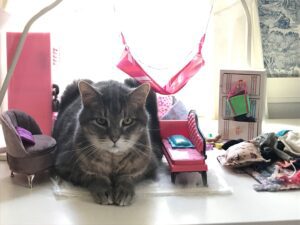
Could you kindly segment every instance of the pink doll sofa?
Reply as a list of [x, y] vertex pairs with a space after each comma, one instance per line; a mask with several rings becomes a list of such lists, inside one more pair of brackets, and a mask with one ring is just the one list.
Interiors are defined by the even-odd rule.
[[[166, 158], [170, 168], [171, 174], [171, 181], [175, 184], [176, 175], [181, 172], [197, 172], [201, 173], [203, 185], [207, 187], [207, 172], [208, 168], [206, 162], [206, 144], [205, 139], [199, 128], [198, 123], [197, 113], [193, 110], [190, 111], [186, 120], [160, 120], [160, 129], [163, 146], [163, 152]], [[182, 135], [191, 141], [195, 148], [172, 148], [167, 138], [173, 135]]]

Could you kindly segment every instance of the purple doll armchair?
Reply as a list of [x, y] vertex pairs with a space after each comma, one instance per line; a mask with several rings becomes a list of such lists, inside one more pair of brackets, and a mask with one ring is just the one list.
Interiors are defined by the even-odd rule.
[[36, 174], [51, 168], [54, 164], [54, 160], [56, 147], [56, 140], [47, 135], [43, 135], [36, 121], [29, 115], [24, 112], [16, 110], [9, 110], [4, 112], [3, 112], [0, 118], [6, 144], [7, 160], [11, 172], [11, 176], [14, 177], [14, 172], [27, 175], [28, 183], [31, 189], [32, 188], [32, 184], [35, 174]]

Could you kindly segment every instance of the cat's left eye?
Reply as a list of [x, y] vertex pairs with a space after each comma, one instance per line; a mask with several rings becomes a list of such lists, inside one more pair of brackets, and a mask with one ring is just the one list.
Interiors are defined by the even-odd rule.
[[133, 119], [131, 118], [124, 118], [122, 123], [123, 123], [124, 126], [127, 126], [132, 124], [133, 123]]
[[102, 126], [106, 126], [107, 124], [107, 120], [103, 118], [97, 118], [96, 120], [97, 124], [101, 125]]

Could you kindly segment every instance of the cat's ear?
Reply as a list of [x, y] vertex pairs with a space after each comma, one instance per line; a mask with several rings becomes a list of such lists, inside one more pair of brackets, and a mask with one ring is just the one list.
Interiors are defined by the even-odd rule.
[[149, 93], [150, 89], [150, 85], [148, 83], [144, 83], [133, 90], [129, 95], [129, 101], [134, 104], [141, 105], [145, 105], [147, 97]]
[[97, 96], [102, 95], [94, 89], [90, 84], [84, 81], [79, 81], [78, 84], [78, 86], [80, 93], [83, 105], [86, 106], [92, 106], [95, 101], [95, 98], [97, 98]]

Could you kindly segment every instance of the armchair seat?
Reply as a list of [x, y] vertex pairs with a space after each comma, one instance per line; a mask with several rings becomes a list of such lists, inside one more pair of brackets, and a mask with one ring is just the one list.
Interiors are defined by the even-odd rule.
[[35, 145], [30, 146], [32, 145], [26, 147], [26, 149], [29, 154], [36, 155], [41, 155], [46, 154], [55, 150], [56, 146], [56, 142], [55, 139], [47, 135], [33, 135], [35, 141]]

